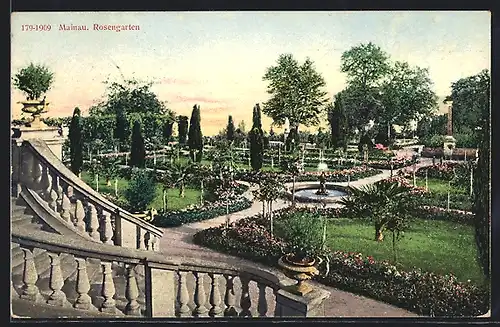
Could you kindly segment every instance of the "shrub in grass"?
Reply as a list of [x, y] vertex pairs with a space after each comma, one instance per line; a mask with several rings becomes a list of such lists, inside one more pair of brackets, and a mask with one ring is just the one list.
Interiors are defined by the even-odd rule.
[[148, 171], [145, 169], [134, 169], [132, 173], [132, 177], [129, 182], [128, 186], [124, 193], [124, 195], [128, 203], [128, 207], [127, 209], [133, 212], [140, 212], [145, 211], [154, 199], [156, 195], [156, 182], [152, 173], [153, 172]]

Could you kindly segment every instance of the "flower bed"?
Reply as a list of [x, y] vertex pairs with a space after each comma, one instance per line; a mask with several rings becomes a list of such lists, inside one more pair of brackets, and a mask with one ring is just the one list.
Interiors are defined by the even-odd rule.
[[[489, 300], [489, 291], [471, 284], [458, 282], [454, 275], [439, 275], [419, 270], [402, 271], [385, 261], [376, 261], [370, 256], [365, 257], [360, 253], [348, 253], [337, 251], [328, 253], [330, 264], [330, 271], [327, 276], [324, 263], [319, 267], [320, 275], [314, 278], [323, 284], [364, 295], [401, 307], [421, 315], [444, 316], [475, 316], [486, 312]], [[267, 228], [268, 222], [260, 215], [240, 220], [230, 225], [229, 229], [219, 227], [203, 230], [194, 235], [193, 239], [196, 244], [206, 246], [215, 250], [273, 266], [277, 266], [277, 262], [280, 256], [291, 251], [295, 245], [270, 235]], [[314, 208], [295, 209], [285, 208], [276, 212], [273, 219], [277, 220], [282, 215], [290, 213], [296, 210], [319, 210]], [[331, 217], [338, 215], [342, 210], [330, 208], [321, 210]]]
[[417, 217], [424, 219], [433, 220], [437, 220], [450, 221], [469, 225], [473, 225], [475, 216], [473, 212], [468, 211], [464, 210], [452, 209], [448, 210], [444, 208], [440, 207], [424, 205], [416, 209], [416, 210], [413, 214]]
[[[177, 211], [169, 211], [165, 212], [161, 211], [154, 217], [153, 224], [158, 227], [173, 227], [182, 225], [187, 223], [191, 223], [214, 218], [219, 216], [226, 215], [226, 203], [222, 201], [218, 201], [214, 202], [206, 202], [202, 205], [196, 205]], [[229, 205], [229, 213], [240, 211], [249, 208], [253, 203], [245, 197], [240, 197], [231, 201]]]
[[427, 178], [435, 178], [449, 180], [453, 177], [454, 173], [454, 169], [460, 166], [463, 163], [457, 162], [444, 162], [442, 163], [437, 163], [433, 165], [419, 168], [416, 172], [416, 176], [421, 177], [425, 177], [425, 173], [427, 170]]
[[[350, 175], [350, 181], [354, 181], [360, 179], [373, 176], [381, 173], [381, 171], [373, 168], [361, 166], [353, 167], [353, 168], [334, 171], [329, 171], [325, 172], [325, 176], [326, 182], [347, 182]], [[314, 181], [318, 181], [320, 176], [324, 172], [305, 172], [296, 177], [296, 182]], [[292, 182], [293, 178], [290, 175], [287, 179], [287, 182]]]
[[413, 161], [408, 159], [402, 158], [397, 158], [399, 159], [389, 160], [383, 160], [369, 161], [368, 164], [369, 167], [377, 169], [391, 169], [391, 164], [393, 167], [393, 169], [397, 169], [409, 166], [413, 164]]

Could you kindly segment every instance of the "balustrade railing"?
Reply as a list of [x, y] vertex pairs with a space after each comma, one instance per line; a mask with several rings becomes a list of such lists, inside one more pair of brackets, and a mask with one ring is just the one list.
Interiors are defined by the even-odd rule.
[[82, 181], [67, 168], [52, 152], [43, 140], [32, 139], [24, 141], [20, 144], [13, 143], [13, 156], [12, 175], [14, 196], [19, 196], [26, 191], [38, 201], [45, 204], [54, 217], [64, 222], [76, 231], [102, 243], [155, 251], [159, 251], [159, 241], [163, 232], [158, 228], [136, 217], [115, 205]]
[[[12, 232], [12, 242], [19, 245], [24, 254], [22, 279], [13, 285], [15, 292], [13, 296], [38, 303], [45, 302], [57, 307], [73, 307], [80, 310], [95, 311], [121, 316], [172, 317], [200, 317], [307, 316], [313, 312], [320, 315], [323, 301], [328, 295], [326, 291], [315, 290], [305, 297], [295, 296], [282, 289], [293, 282], [283, 276], [252, 267], [197, 259], [186, 259], [189, 263], [166, 257], [158, 253], [97, 243], [85, 240], [68, 240], [67, 236], [56, 234], [47, 239], [47, 232], [37, 230], [29, 232], [15, 225]], [[50, 258], [50, 273], [45, 283], [39, 281], [40, 274], [35, 263], [35, 253], [43, 253]], [[72, 260], [74, 271], [62, 273], [62, 263], [63, 258], [66, 265]], [[43, 290], [41, 285], [48, 285], [49, 290]]]

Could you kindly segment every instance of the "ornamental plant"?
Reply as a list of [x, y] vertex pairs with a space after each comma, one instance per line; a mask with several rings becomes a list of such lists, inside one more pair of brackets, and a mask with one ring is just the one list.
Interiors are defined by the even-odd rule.
[[128, 187], [125, 191], [124, 195], [128, 202], [129, 209], [133, 212], [142, 212], [148, 209], [148, 207], [154, 199], [156, 194], [156, 183], [153, 174], [149, 171], [145, 169], [137, 169], [137, 168], [132, 171], [132, 177], [129, 182]]
[[43, 65], [35, 65], [31, 62], [27, 67], [20, 69], [18, 73], [14, 76], [13, 81], [14, 86], [21, 91], [27, 96], [27, 100], [38, 100], [42, 95], [48, 91], [53, 83], [54, 79], [54, 75], [49, 69], [49, 68]]

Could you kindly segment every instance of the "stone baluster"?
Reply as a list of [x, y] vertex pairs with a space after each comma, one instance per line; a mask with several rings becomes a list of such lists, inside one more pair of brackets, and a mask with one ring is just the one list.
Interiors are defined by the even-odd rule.
[[240, 280], [242, 285], [242, 289], [240, 301], [240, 306], [242, 310], [239, 315], [239, 316], [244, 317], [251, 317], [252, 315], [250, 311], [251, 303], [251, 301], [249, 291], [249, 284], [250, 280], [246, 277], [240, 276]]
[[113, 231], [111, 221], [111, 214], [103, 210], [102, 213], [102, 235], [101, 240], [106, 244], [113, 244], [113, 240], [112, 239], [113, 235]]
[[49, 286], [52, 291], [47, 301], [48, 304], [64, 307], [69, 307], [71, 306], [66, 297], [65, 293], [61, 290], [64, 285], [64, 280], [62, 274], [60, 263], [60, 255], [57, 253], [48, 253], [51, 262], [50, 273]]
[[94, 239], [98, 241], [100, 241], [100, 234], [98, 230], [99, 228], [99, 219], [97, 210], [93, 204], [89, 203], [88, 207], [89, 223], [89, 235]]
[[36, 284], [38, 277], [35, 264], [33, 255], [32, 250], [24, 248], [20, 248], [23, 252], [24, 256], [24, 260], [23, 281], [22, 291], [20, 295], [20, 298], [36, 302], [42, 301], [43, 299]]
[[20, 183], [29, 186], [32, 181], [31, 175], [31, 171], [33, 166], [32, 162], [32, 157], [30, 153], [24, 149], [21, 150], [20, 167], [21, 172], [20, 177]]
[[[47, 166], [42, 166], [40, 182], [38, 184], [39, 190], [41, 191], [40, 195], [41, 195], [43, 199], [47, 201], [47, 203], [50, 203], [50, 193], [52, 185], [51, 180], [50, 172]], [[38, 166], [40, 164], [36, 163], [37, 167]]]
[[70, 222], [71, 216], [70, 211], [71, 213], [71, 203], [69, 198], [64, 191], [62, 194], [61, 207], [61, 209], [60, 214], [61, 212], [61, 217], [64, 221], [69, 222]]
[[226, 308], [224, 312], [224, 316], [237, 316], [238, 314], [235, 308], [235, 302], [234, 281], [234, 276], [226, 275], [224, 275], [226, 281], [225, 302]]
[[151, 250], [154, 251], [158, 251], [159, 240], [157, 236], [153, 234], [152, 233], [151, 246]]
[[78, 295], [73, 306], [78, 309], [95, 311], [98, 309], [92, 304], [91, 297], [87, 294], [90, 290], [90, 285], [89, 278], [87, 273], [86, 258], [75, 258], [77, 265], [77, 272], [76, 291]]
[[196, 280], [196, 284], [194, 296], [194, 302], [196, 305], [193, 315], [197, 317], [206, 317], [208, 312], [206, 306], [206, 298], [204, 280], [206, 273], [194, 272], [194, 276]]
[[152, 248], [152, 238], [154, 237], [149, 231], [144, 234], [144, 241], [145, 249], [147, 250], [151, 250]]
[[184, 271], [179, 271], [179, 305], [180, 303], [179, 311], [178, 313], [180, 317], [184, 317], [191, 316], [190, 309], [188, 306], [189, 298], [189, 294], [187, 286], [187, 275], [188, 273]]
[[31, 188], [36, 191], [40, 190], [43, 178], [42, 171], [39, 163], [37, 159], [32, 156], [31, 159], [32, 168], [31, 175]]
[[47, 201], [49, 205], [50, 208], [57, 212], [57, 197], [58, 199], [57, 190], [58, 177], [56, 175], [50, 174], [50, 170], [48, 176], [50, 183], [48, 184], [50, 184], [49, 188], [47, 191]]
[[56, 194], [57, 192], [57, 201], [56, 199], [57, 206], [57, 210], [61, 215], [62, 213], [62, 205], [64, 194], [62, 186], [59, 184], [57, 187]]
[[220, 287], [219, 281], [220, 275], [212, 273], [209, 274], [209, 275], [211, 279], [211, 288], [210, 299], [211, 309], [209, 310], [209, 314], [211, 317], [215, 317], [222, 316], [223, 312], [222, 301], [219, 287]]
[[127, 276], [126, 274], [127, 281], [125, 293], [126, 298], [128, 302], [125, 308], [125, 314], [128, 315], [138, 316], [141, 315], [141, 310], [140, 305], [137, 300], [139, 296], [139, 291], [137, 283], [136, 274], [134, 269], [136, 265], [127, 265], [126, 270]]
[[143, 234], [143, 231], [141, 227], [137, 226], [136, 229], [136, 241], [137, 249], [146, 249], [146, 245], [145, 234]]
[[75, 219], [74, 224], [77, 229], [83, 232], [85, 232], [86, 227], [84, 222], [85, 216], [85, 210], [83, 204], [81, 200], [77, 200], [76, 202], [75, 209]]
[[67, 197], [71, 200], [74, 196], [74, 190], [72, 186], [70, 185], [67, 186], [67, 192], [66, 190]]
[[112, 262], [101, 262], [103, 269], [103, 278], [102, 291], [101, 295], [103, 296], [104, 300], [99, 311], [113, 314], [118, 313], [116, 306], [116, 302], [114, 298], [115, 293], [115, 289], [114, 282], [112, 276]]
[[266, 297], [266, 285], [264, 284], [258, 283], [259, 293], [258, 304], [257, 309], [260, 317], [267, 317], [268, 305]]

